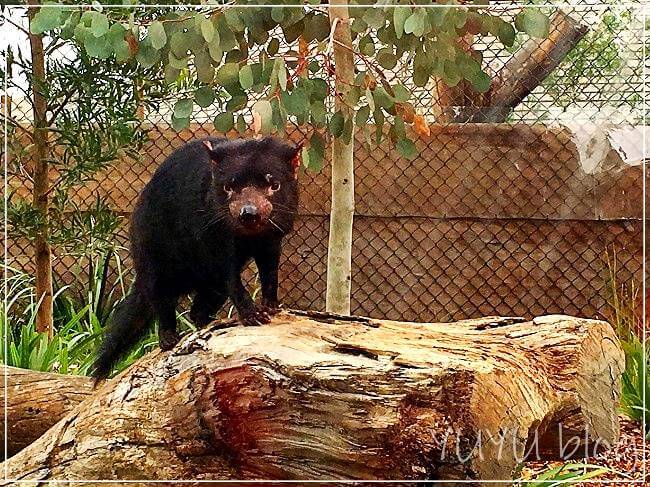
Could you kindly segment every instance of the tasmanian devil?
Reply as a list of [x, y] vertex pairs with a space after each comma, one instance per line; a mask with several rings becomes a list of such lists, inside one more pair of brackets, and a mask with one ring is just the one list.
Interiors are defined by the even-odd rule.
[[[271, 314], [278, 310], [278, 268], [282, 237], [292, 229], [298, 201], [297, 174], [300, 163], [300, 147], [269, 136], [262, 139], [241, 139], [209, 138], [191, 141], [173, 152], [156, 171], [141, 193], [132, 217], [130, 233], [132, 255], [136, 278], [132, 291], [116, 310], [94, 364], [94, 376], [98, 379], [107, 377], [116, 361], [139, 340], [155, 317], [159, 324], [159, 342], [161, 350], [169, 350], [179, 341], [175, 314], [178, 298], [195, 292], [189, 316], [197, 326], [206, 325], [229, 297], [238, 311], [240, 321], [248, 326], [269, 323]], [[262, 296], [261, 305], [256, 305], [241, 281], [240, 272], [252, 258], [259, 271]]]

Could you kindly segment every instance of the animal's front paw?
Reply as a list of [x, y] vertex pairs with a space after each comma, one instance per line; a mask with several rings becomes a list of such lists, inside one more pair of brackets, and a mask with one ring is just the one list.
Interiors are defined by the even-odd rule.
[[272, 320], [268, 312], [263, 309], [264, 308], [258, 307], [260, 308], [254, 308], [249, 311], [244, 312], [240, 314], [240, 320], [243, 325], [248, 326], [257, 326], [268, 323]]
[[176, 331], [168, 330], [160, 330], [158, 336], [159, 334], [159, 346], [162, 351], [168, 351], [174, 348], [176, 344], [180, 341], [180, 335]]
[[281, 306], [279, 302], [277, 301], [266, 301], [262, 300], [262, 305], [259, 307], [268, 314], [272, 316], [278, 314], [281, 310]]

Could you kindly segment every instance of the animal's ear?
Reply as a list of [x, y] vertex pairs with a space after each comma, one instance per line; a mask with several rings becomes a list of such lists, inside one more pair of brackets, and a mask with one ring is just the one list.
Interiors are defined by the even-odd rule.
[[215, 165], [219, 164], [221, 161], [221, 157], [219, 152], [213, 147], [212, 142], [208, 140], [204, 140], [203, 145], [206, 149], [211, 160]]
[[299, 169], [302, 163], [302, 154], [303, 142], [297, 144], [290, 161], [291, 166], [294, 174], [294, 178], [297, 179]]

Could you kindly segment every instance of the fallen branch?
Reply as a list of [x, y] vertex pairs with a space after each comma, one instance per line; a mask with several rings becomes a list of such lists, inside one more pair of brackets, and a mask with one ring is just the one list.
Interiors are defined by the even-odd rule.
[[[7, 453], [10, 457], [36, 440], [92, 393], [92, 380], [88, 377], [55, 374], [4, 366], [4, 372], [7, 376], [7, 390], [3, 380], [0, 386], [0, 400], [7, 405], [7, 414], [2, 416], [0, 426], [4, 432], [5, 419], [7, 423]], [[4, 454], [4, 442], [2, 448]]]

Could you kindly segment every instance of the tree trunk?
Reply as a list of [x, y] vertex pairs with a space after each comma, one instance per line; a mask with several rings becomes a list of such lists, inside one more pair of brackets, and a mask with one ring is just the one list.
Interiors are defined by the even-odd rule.
[[[47, 102], [43, 92], [46, 86], [45, 61], [42, 36], [29, 33], [29, 38], [31, 50], [32, 70], [31, 86], [33, 95], [33, 122], [34, 132], [32, 138], [34, 143], [33, 162], [33, 204], [40, 217], [40, 227], [34, 241], [35, 277], [35, 289], [39, 305], [36, 318], [36, 330], [47, 334], [51, 337], [53, 333], [53, 298], [51, 252], [49, 241], [48, 219], [49, 191], [48, 146]], [[39, 9], [30, 7], [29, 12], [30, 22]], [[41, 5], [37, 0], [29, 0], [28, 4], [34, 6]]]
[[[343, 314], [350, 314], [351, 266], [352, 234], [354, 210], [354, 163], [353, 158], [354, 136], [354, 126], [352, 126], [351, 140], [344, 140], [345, 137], [334, 138], [332, 146], [332, 197], [330, 219], [328, 250], [326, 309], [331, 312]], [[334, 29], [333, 36], [333, 49], [335, 69], [335, 110], [341, 111], [346, 120], [353, 124], [353, 114], [349, 107], [342, 101], [354, 80], [354, 61], [348, 12], [347, 0], [331, 0], [329, 11], [330, 21]]]
[[504, 122], [509, 113], [529, 95], [562, 61], [584, 36], [589, 29], [585, 26], [580, 24], [563, 11], [559, 10], [550, 18], [549, 35], [542, 40], [532, 38], [525, 42], [517, 52], [509, 59], [493, 81], [490, 90], [480, 98], [486, 103], [482, 106], [468, 106], [455, 117], [454, 122], [470, 122], [497, 123]]
[[[74, 408], [92, 393], [92, 380], [88, 377], [65, 375], [27, 370], [4, 366], [7, 379], [6, 389], [4, 380], [0, 386], [0, 398], [2, 402], [7, 404], [6, 416], [2, 416], [0, 427], [4, 430], [6, 419], [7, 433], [7, 453], [10, 457], [36, 440]], [[4, 442], [1, 447], [4, 451]]]
[[616, 410], [624, 358], [613, 329], [606, 322], [553, 315], [525, 322], [521, 319], [492, 317], [449, 323], [409, 323], [306, 312], [280, 313], [269, 326], [243, 327], [221, 322], [186, 337], [172, 352], [153, 352], [107, 384], [39, 439], [5, 463], [9, 479], [434, 479], [507, 479], [521, 459], [588, 456], [616, 442], [618, 433]]

